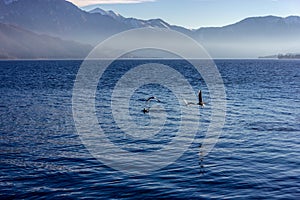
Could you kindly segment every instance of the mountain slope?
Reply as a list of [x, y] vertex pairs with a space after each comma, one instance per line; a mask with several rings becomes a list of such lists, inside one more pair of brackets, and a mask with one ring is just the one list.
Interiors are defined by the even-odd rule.
[[222, 37], [230, 38], [235, 39], [245, 37], [249, 38], [250, 37], [271, 37], [275, 36], [276, 37], [284, 35], [293, 36], [297, 36], [300, 30], [300, 17], [296, 16], [292, 16], [285, 18], [278, 17], [274, 16], [267, 16], [263, 17], [255, 17], [247, 18], [237, 23], [222, 27], [204, 28], [200, 28], [195, 32], [205, 38], [213, 37], [211, 38], [218, 38], [222, 39]]
[[215, 57], [257, 57], [260, 55], [276, 54], [280, 52], [300, 51], [299, 45], [300, 43], [300, 17], [296, 16], [292, 16], [284, 18], [273, 16], [266, 16], [264, 17], [255, 17], [247, 18], [237, 23], [222, 27], [202, 28], [195, 31], [195, 39], [203, 44], [211, 53]]
[[48, 59], [73, 58], [84, 58], [92, 48], [88, 45], [82, 45], [78, 43], [70, 41], [65, 41], [58, 38], [52, 37], [45, 35], [40, 35], [24, 29], [13, 25], [9, 25], [0, 23], [0, 59], [39, 59], [43, 58]]
[[4, 0], [0, 0], [0, 22], [5, 23], [13, 24], [38, 33], [43, 33], [59, 37], [65, 39], [79, 41], [86, 43], [90, 43], [94, 44], [106, 38], [111, 35], [131, 28], [124, 24], [119, 22], [108, 16], [97, 15], [93, 15], [80, 9], [71, 3], [64, 0], [19, 0], [5, 5]]

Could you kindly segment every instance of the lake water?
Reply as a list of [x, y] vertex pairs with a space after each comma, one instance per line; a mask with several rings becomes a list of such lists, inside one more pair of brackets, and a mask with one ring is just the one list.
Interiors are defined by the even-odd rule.
[[[196, 95], [198, 88], [202, 90], [204, 99], [207, 103], [206, 107], [200, 108], [199, 129], [192, 144], [177, 160], [162, 168], [145, 175], [128, 174], [110, 167], [104, 162], [97, 160], [83, 144], [76, 130], [72, 110], [72, 93], [75, 79], [82, 61], [0, 61], [0, 198], [37, 199], [63, 198], [68, 199], [120, 198], [125, 199], [155, 198], [236, 199], [300, 199], [300, 60], [215, 60], [225, 85], [227, 109], [225, 123], [222, 133], [213, 150], [201, 160], [199, 156], [199, 147], [210, 122], [211, 108], [208, 88], [200, 75], [186, 62], [178, 60], [163, 60], [155, 62], [167, 65], [181, 73], [189, 81]], [[130, 69], [136, 66], [151, 62], [146, 60], [132, 61], [128, 60], [114, 62], [98, 84], [95, 109], [100, 124], [111, 142], [130, 152], [151, 154], [169, 144], [179, 125], [181, 110], [178, 102], [170, 89], [154, 84], [148, 84], [138, 89], [129, 100], [130, 115], [140, 127], [146, 127], [150, 122], [149, 114], [140, 112], [144, 107], [157, 105], [164, 109], [167, 116], [162, 132], [152, 137], [136, 138], [122, 132], [113, 118], [110, 97], [116, 81]], [[152, 101], [150, 106], [143, 100], [153, 94], [161, 99], [161, 103]]]

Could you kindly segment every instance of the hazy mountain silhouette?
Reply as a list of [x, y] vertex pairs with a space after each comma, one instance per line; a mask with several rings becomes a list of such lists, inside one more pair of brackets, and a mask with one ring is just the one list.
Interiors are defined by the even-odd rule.
[[219, 27], [212, 27], [202, 28], [195, 30], [190, 30], [183, 27], [171, 25], [160, 19], [144, 20], [132, 18], [126, 18], [119, 14], [112, 11], [105, 11], [99, 8], [95, 8], [89, 12], [92, 13], [97, 13], [103, 16], [109, 16], [122, 23], [126, 24], [132, 28], [151, 27], [165, 28], [179, 31], [192, 37], [203, 45], [210, 53], [214, 57], [257, 57], [260, 55], [266, 55], [272, 53], [296, 51], [300, 51], [299, 45], [300, 41], [300, 17], [296, 16], [290, 16], [285, 18], [273, 16], [255, 17], [251, 17], [230, 25]]
[[192, 37], [203, 45], [213, 57], [256, 57], [264, 55], [271, 55], [280, 53], [300, 51], [299, 47], [300, 39], [300, 17], [296, 16], [292, 16], [285, 18], [271, 16], [247, 18], [239, 22], [223, 27], [216, 27], [202, 28], [195, 30], [187, 29], [183, 27], [171, 25], [160, 19], [143, 20], [132, 18], [126, 18], [112, 11], [105, 11], [99, 8], [89, 12], [83, 11], [71, 3], [64, 0], [0, 0], [0, 22], [15, 25], [39, 34], [47, 34], [67, 40], [73, 40], [82, 43], [95, 45], [106, 38], [116, 33], [134, 28], [149, 27], [156, 27], [176, 30]]
[[156, 19], [144, 20], [133, 18], [126, 18], [119, 14], [111, 10], [107, 11], [104, 10], [99, 8], [96, 8], [88, 12], [90, 13], [103, 15], [101, 16], [109, 16], [118, 21], [121, 23], [128, 25], [131, 28], [143, 28], [147, 27], [154, 28], [158, 28], [177, 29], [181, 29], [181, 32], [190, 32], [190, 30], [186, 29], [187, 28], [171, 25], [161, 19]]
[[45, 35], [40, 35], [24, 29], [17, 27], [13, 25], [9, 25], [0, 23], [0, 59], [43, 59], [41, 58], [50, 59], [48, 58], [55, 59], [72, 58], [70, 59], [79, 58], [83, 58], [90, 51], [92, 47], [88, 45], [83, 45], [75, 42], [69, 41], [65, 41], [58, 38], [52, 37]]
[[130, 28], [126, 25], [115, 20], [108, 16], [96, 15], [88, 13], [80, 9], [71, 3], [64, 0], [19, 0], [5, 5], [4, 0], [0, 0], [0, 22], [12, 24], [19, 26], [38, 33], [44, 33], [70, 40], [75, 40], [87, 43], [94, 44], [110, 36], [111, 35]]
[[219, 55], [226, 57], [234, 55], [236, 57], [256, 57], [260, 55], [276, 54], [280, 52], [300, 51], [299, 45], [300, 43], [300, 17], [296, 16], [292, 16], [284, 18], [273, 16], [267, 16], [263, 17], [255, 17], [247, 18], [237, 23], [222, 27], [200, 28], [195, 33], [195, 39], [201, 42], [206, 48], [210, 50], [212, 54]]

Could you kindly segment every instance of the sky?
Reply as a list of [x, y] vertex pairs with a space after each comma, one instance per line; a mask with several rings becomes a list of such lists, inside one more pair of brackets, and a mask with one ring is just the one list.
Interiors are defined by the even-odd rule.
[[78, 6], [86, 10], [90, 10], [96, 7], [99, 7], [105, 10], [112, 10], [126, 17], [132, 17], [142, 19], [149, 19], [160, 18], [173, 25], [177, 25], [192, 29], [196, 29], [202, 27], [223, 26], [237, 22], [247, 17], [272, 15], [284, 17], [292, 15], [296, 15], [300, 16], [300, 0], [69, 0]]

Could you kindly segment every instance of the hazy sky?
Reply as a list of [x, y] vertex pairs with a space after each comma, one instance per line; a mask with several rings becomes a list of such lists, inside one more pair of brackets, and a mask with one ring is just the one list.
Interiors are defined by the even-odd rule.
[[[197, 28], [205, 26], [221, 26], [233, 23], [250, 16], [258, 16], [273, 15], [285, 17], [291, 15], [300, 15], [300, 0], [69, 0], [82, 8], [89, 10], [95, 7], [99, 7], [105, 10], [112, 10], [126, 17], [133, 17], [143, 19], [160, 18], [171, 24], [183, 26], [189, 28]], [[91, 4], [98, 4], [95, 6], [85, 6]]]

